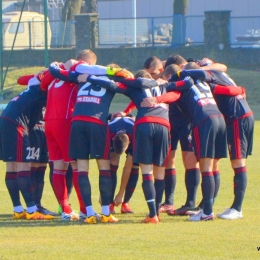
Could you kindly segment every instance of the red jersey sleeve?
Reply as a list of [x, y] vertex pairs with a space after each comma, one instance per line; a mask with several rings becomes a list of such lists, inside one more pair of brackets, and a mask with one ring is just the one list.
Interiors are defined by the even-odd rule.
[[127, 115], [128, 114], [137, 107], [135, 105], [132, 100], [127, 107], [126, 107], [124, 111]]
[[28, 85], [29, 80], [34, 77], [34, 74], [29, 74], [31, 75], [26, 75], [22, 76], [17, 79], [17, 83], [20, 85]]
[[214, 88], [213, 94], [227, 95], [230, 96], [242, 95], [245, 94], [245, 89], [242, 87], [226, 86], [216, 85]]
[[179, 99], [180, 95], [180, 93], [178, 92], [169, 92], [164, 94], [160, 96], [157, 96], [156, 98], [158, 103], [170, 103], [175, 101]]

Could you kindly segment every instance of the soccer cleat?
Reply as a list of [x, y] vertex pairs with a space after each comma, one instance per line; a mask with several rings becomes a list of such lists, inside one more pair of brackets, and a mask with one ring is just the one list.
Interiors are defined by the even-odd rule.
[[37, 211], [32, 213], [31, 214], [27, 212], [26, 213], [26, 219], [29, 220], [53, 220], [54, 218], [54, 216], [49, 215], [45, 215]]
[[127, 203], [122, 203], [121, 208], [121, 213], [123, 214], [130, 213], [134, 213], [132, 209], [131, 211], [130, 205]]
[[243, 218], [242, 211], [240, 211], [240, 212], [233, 208], [230, 208], [228, 209], [223, 212], [219, 214], [217, 214], [217, 218], [218, 217], [222, 219], [233, 220], [237, 219], [241, 219]]
[[100, 218], [100, 222], [103, 223], [115, 223], [119, 221], [117, 218], [116, 218], [111, 214], [107, 216], [103, 214], [101, 214]]
[[62, 213], [61, 218], [63, 221], [74, 221], [79, 220], [79, 215], [76, 213], [72, 211], [70, 214], [68, 214], [64, 212]]
[[196, 208], [188, 207], [184, 205], [183, 206], [175, 210], [169, 210], [167, 213], [168, 215], [173, 216], [181, 216], [194, 215], [198, 213], [202, 209]]
[[59, 214], [55, 212], [53, 212], [41, 206], [37, 206], [38, 210], [37, 211], [45, 215], [58, 216], [59, 216]]
[[174, 211], [174, 206], [173, 205], [169, 205], [169, 204], [164, 203], [162, 204], [161, 205], [159, 209], [159, 212], [162, 213], [168, 213], [168, 211]]
[[13, 212], [13, 219], [26, 219], [26, 211], [21, 211], [23, 212]]
[[151, 218], [151, 216], [150, 218], [148, 214], [145, 218], [145, 219], [142, 220], [141, 223], [153, 223], [154, 224], [159, 223], [160, 220], [159, 219], [157, 215], [155, 215], [155, 216]]
[[84, 222], [88, 224], [96, 224], [97, 222], [97, 218], [94, 214], [93, 216], [87, 217], [85, 218]]
[[115, 204], [113, 203], [112, 202], [109, 206], [110, 214], [115, 214], [115, 208], [114, 210]]
[[200, 211], [200, 212], [192, 216], [187, 220], [190, 221], [206, 221], [213, 220], [214, 218], [214, 213], [212, 212], [211, 214], [207, 215], [203, 213], [203, 210]]
[[[85, 220], [87, 217], [87, 215], [81, 212], [80, 212], [79, 216], [79, 220]], [[100, 218], [100, 214], [99, 214], [95, 212], [94, 211], [94, 215], [98, 221]]]

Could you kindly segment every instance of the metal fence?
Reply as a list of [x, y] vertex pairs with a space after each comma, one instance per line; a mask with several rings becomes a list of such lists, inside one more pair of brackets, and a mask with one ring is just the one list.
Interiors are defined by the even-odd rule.
[[[205, 16], [172, 16], [168, 17], [144, 18], [131, 19], [133, 18], [123, 19], [98, 19], [98, 47], [141, 46], [156, 46], [185, 45], [204, 44], [204, 28], [203, 23]], [[230, 22], [230, 43], [232, 47], [244, 46], [251, 47], [260, 47], [260, 16], [258, 17], [231, 17]], [[49, 40], [48, 44], [49, 48], [66, 48], [75, 46], [75, 25], [74, 21], [65, 21], [49, 21], [50, 32], [48, 36]], [[34, 23], [41, 23], [39, 22], [24, 22], [19, 25], [15, 48], [25, 49], [36, 48], [44, 48], [44, 36], [40, 37], [39, 30], [33, 30]], [[7, 29], [7, 24], [3, 23], [2, 31], [3, 35], [4, 49], [10, 49], [12, 45], [13, 40], [17, 26], [17, 22], [12, 24]], [[23, 40], [18, 46], [18, 36]], [[9, 41], [5, 40], [9, 32]], [[37, 38], [37, 44], [33, 40]], [[22, 30], [22, 27], [27, 29]]]

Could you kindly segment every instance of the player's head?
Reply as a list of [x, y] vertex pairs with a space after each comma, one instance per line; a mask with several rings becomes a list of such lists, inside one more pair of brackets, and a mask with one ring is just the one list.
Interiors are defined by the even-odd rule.
[[173, 75], [177, 73], [178, 71], [182, 70], [181, 67], [175, 64], [170, 64], [172, 65], [167, 66], [164, 71], [163, 74], [163, 79], [169, 81], [172, 76]]
[[97, 61], [97, 57], [95, 53], [88, 49], [83, 49], [85, 50], [80, 51], [77, 56], [77, 60], [79, 61], [83, 61], [89, 64], [90, 65], [95, 65]]
[[182, 68], [185, 70], [200, 69], [200, 66], [195, 62], [189, 62]]
[[119, 68], [121, 67], [117, 64], [115, 63], [111, 63], [105, 66], [108, 66], [106, 67], [115, 68]]
[[165, 67], [166, 69], [169, 65], [174, 64], [175, 64], [181, 67], [182, 68], [187, 62], [185, 58], [180, 55], [176, 54], [173, 54], [169, 56], [165, 63]]
[[163, 70], [163, 64], [161, 60], [158, 57], [154, 56], [150, 56], [145, 62], [143, 66], [143, 70], [144, 69], [148, 72], [149, 72], [152, 77], [152, 78], [156, 80], [156, 79], [161, 78]]
[[136, 74], [133, 76], [136, 78], [140, 78], [138, 77], [143, 78], [153, 79], [150, 73], [145, 70], [138, 70]]
[[117, 132], [113, 140], [113, 144], [114, 152], [119, 155], [123, 154], [126, 150], [129, 144], [130, 143], [129, 138], [125, 131], [121, 130]]

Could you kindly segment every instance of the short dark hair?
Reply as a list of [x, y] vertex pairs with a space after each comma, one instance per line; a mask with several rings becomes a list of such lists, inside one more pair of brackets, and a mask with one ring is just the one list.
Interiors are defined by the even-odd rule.
[[180, 55], [176, 54], [174, 54], [170, 55], [167, 59], [165, 64], [165, 68], [170, 65], [173, 64], [175, 64], [179, 66], [187, 63], [186, 59]]
[[117, 133], [114, 138], [113, 140], [113, 144], [114, 152], [119, 155], [120, 155], [125, 152], [129, 144], [129, 138], [127, 134], [125, 133]]
[[149, 57], [144, 63], [143, 68], [144, 69], [149, 69], [153, 67], [159, 63], [160, 62], [161, 64], [161, 61], [158, 57], [154, 56]]
[[173, 75], [177, 73], [177, 72], [181, 70], [181, 67], [175, 64], [170, 64], [172, 65], [167, 66], [164, 71], [163, 74], [164, 76], [168, 77], [169, 75]]
[[189, 62], [182, 68], [186, 70], [194, 69], [198, 69], [201, 67], [195, 62]]

